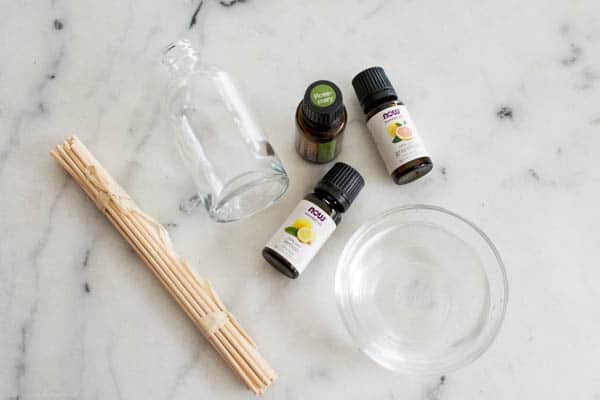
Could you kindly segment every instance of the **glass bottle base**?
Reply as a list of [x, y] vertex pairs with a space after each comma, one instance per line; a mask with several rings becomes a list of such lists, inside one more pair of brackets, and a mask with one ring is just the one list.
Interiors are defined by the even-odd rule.
[[242, 175], [229, 182], [223, 189], [218, 199], [209, 196], [204, 199], [205, 206], [211, 218], [218, 222], [228, 222], [237, 220], [248, 217], [268, 207], [280, 198], [285, 192], [289, 183], [287, 175], [284, 172], [274, 171], [271, 173], [253, 172]]

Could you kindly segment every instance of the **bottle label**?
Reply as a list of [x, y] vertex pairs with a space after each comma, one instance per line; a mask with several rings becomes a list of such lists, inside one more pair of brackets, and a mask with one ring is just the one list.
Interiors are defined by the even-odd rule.
[[390, 175], [399, 167], [417, 158], [429, 156], [405, 105], [396, 105], [387, 108], [372, 116], [367, 123], [367, 126]]
[[284, 223], [268, 242], [266, 246], [275, 251], [295, 267], [300, 274], [302, 273], [311, 260], [317, 253], [322, 246], [336, 229], [336, 224], [330, 216], [323, 210], [313, 203], [306, 200], [302, 200], [285, 221]]
[[336, 97], [336, 93], [334, 89], [330, 85], [326, 84], [320, 84], [313, 87], [310, 93], [310, 97], [312, 104], [318, 107], [328, 107], [335, 103]]
[[344, 136], [340, 135], [338, 137], [325, 142], [312, 142], [304, 137], [304, 135], [299, 127], [297, 125], [296, 142], [296, 148], [298, 153], [305, 159], [312, 162], [325, 163], [334, 159], [340, 151], [341, 141]]
[[327, 142], [321, 143], [311, 142], [305, 139], [299, 138], [297, 144], [297, 151], [303, 158], [309, 161], [323, 163], [331, 161], [336, 157], [338, 147], [337, 140], [333, 139]]

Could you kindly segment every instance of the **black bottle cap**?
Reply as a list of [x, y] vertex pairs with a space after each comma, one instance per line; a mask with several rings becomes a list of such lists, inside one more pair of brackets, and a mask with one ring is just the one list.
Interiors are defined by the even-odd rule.
[[398, 99], [396, 92], [382, 67], [377, 66], [366, 69], [358, 74], [353, 78], [352, 83], [360, 104], [366, 114], [376, 106], [389, 101], [393, 101]]
[[315, 188], [315, 192], [320, 192], [325, 193], [333, 197], [339, 204], [342, 212], [345, 212], [350, 206], [364, 186], [365, 182], [361, 174], [349, 165], [338, 161], [323, 177], [317, 184]]
[[309, 127], [316, 130], [328, 130], [340, 123], [342, 115], [345, 109], [342, 94], [339, 88], [333, 82], [325, 80], [320, 80], [310, 84], [305, 93], [301, 106], [301, 113], [304, 123]]

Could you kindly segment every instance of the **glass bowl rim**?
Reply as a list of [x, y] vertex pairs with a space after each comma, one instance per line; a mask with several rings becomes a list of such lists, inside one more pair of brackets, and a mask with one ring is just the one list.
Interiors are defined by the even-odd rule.
[[[337, 308], [346, 330], [360, 349], [370, 359], [378, 365], [397, 373], [409, 373], [417, 375], [429, 375], [446, 373], [456, 370], [477, 360], [491, 345], [498, 335], [505, 318], [509, 295], [508, 280], [505, 266], [500, 254], [495, 245], [485, 232], [472, 222], [458, 214], [440, 206], [424, 204], [409, 204], [394, 207], [378, 214], [365, 222], [358, 227], [344, 246], [337, 265], [335, 277], [335, 293]], [[496, 261], [495, 268], [499, 274], [503, 301], [499, 304], [498, 317], [492, 321], [487, 335], [481, 343], [464, 357], [457, 361], [438, 365], [430, 365], [425, 368], [420, 367], [412, 368], [404, 366], [394, 367], [382, 364], [371, 356], [363, 347], [364, 340], [358, 336], [357, 329], [348, 314], [352, 313], [352, 308], [345, 305], [344, 300], [343, 279], [341, 275], [347, 264], [346, 260], [350, 255], [355, 254], [358, 247], [356, 243], [367, 231], [392, 215], [414, 210], [423, 210], [441, 213], [456, 219], [472, 229], [481, 237], [493, 254]]]

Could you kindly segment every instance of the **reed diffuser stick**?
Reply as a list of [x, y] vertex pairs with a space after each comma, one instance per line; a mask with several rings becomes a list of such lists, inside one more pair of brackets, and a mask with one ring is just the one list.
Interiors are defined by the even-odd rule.
[[76, 137], [70, 137], [50, 153], [74, 179], [139, 256], [227, 364], [249, 389], [258, 394], [262, 394], [277, 377], [275, 372], [258, 352], [254, 343], [224, 306], [212, 288], [209, 282], [193, 273], [186, 261], [179, 258], [173, 249], [169, 236], [164, 227], [144, 213]]

